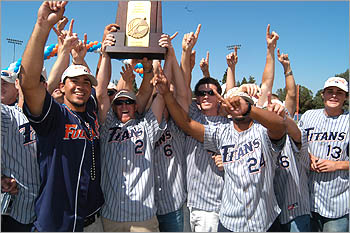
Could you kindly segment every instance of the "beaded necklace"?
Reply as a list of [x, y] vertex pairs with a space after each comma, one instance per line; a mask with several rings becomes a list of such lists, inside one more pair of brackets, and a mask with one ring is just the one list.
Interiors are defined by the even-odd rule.
[[63, 104], [79, 121], [82, 126], [82, 122], [84, 122], [85, 126], [87, 127], [88, 131], [85, 130], [83, 126], [83, 129], [87, 136], [85, 139], [85, 140], [90, 141], [91, 138], [91, 148], [92, 162], [90, 170], [90, 177], [93, 182], [96, 178], [96, 165], [95, 158], [94, 143], [92, 129], [90, 126], [91, 125], [87, 122], [80, 116], [70, 109], [67, 105]]

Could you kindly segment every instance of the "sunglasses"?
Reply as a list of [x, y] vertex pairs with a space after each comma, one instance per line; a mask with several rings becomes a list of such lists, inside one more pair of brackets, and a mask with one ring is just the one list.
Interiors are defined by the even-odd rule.
[[128, 100], [115, 100], [114, 103], [116, 105], [121, 105], [125, 103], [126, 105], [130, 105], [135, 104], [135, 101], [130, 99], [126, 99]]
[[107, 95], [110, 96], [114, 95], [116, 92], [117, 91], [112, 90], [108, 90]]
[[201, 96], [202, 97], [206, 95], [207, 94], [211, 96], [214, 96], [215, 94], [213, 90], [208, 90], [210, 91], [198, 91], [198, 96]]

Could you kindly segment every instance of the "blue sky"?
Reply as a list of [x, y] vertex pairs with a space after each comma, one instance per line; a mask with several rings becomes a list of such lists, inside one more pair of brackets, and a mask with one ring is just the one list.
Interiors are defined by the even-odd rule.
[[[178, 30], [179, 34], [173, 41], [178, 61], [181, 56], [181, 43], [184, 34], [195, 30], [198, 24], [202, 23], [202, 29], [197, 43], [194, 49], [197, 51], [196, 65], [193, 71], [192, 88], [202, 76], [199, 66], [200, 60], [206, 56], [206, 50], [210, 53], [209, 67], [211, 76], [221, 80], [227, 66], [225, 57], [230, 51], [225, 47], [234, 44], [241, 44], [242, 48], [238, 52], [238, 63], [236, 67], [236, 80], [241, 81], [243, 77], [253, 76], [260, 85], [266, 57], [266, 45], [265, 34], [267, 24], [271, 24], [271, 29], [277, 32], [280, 37], [277, 46], [284, 53], [288, 53], [296, 82], [312, 90], [314, 94], [322, 87], [327, 78], [346, 71], [349, 66], [349, 1], [343, 1], [225, 1], [221, 2], [215, 1], [163, 1], [163, 33], [172, 34]], [[42, 2], [35, 1], [1, 1], [1, 68], [7, 67], [13, 60], [14, 49], [13, 44], [9, 44], [5, 38], [12, 38], [24, 41], [22, 45], [16, 45], [15, 60], [21, 57], [36, 20], [37, 11]], [[85, 31], [88, 35], [88, 39], [94, 41], [101, 41], [104, 28], [107, 24], [115, 22], [117, 7], [117, 1], [70, 1], [66, 7], [66, 17], [75, 19], [74, 31], [82, 38]], [[285, 87], [283, 69], [276, 56], [276, 63], [274, 91], [278, 88]], [[88, 53], [86, 59], [91, 69], [95, 72], [98, 59], [97, 53]], [[112, 79], [119, 79], [122, 62], [113, 59], [113, 68]], [[55, 34], [52, 30], [46, 45], [50, 45], [58, 42]], [[56, 57], [45, 60], [44, 66], [50, 71]], [[139, 84], [141, 78], [137, 77], [137, 81]]]

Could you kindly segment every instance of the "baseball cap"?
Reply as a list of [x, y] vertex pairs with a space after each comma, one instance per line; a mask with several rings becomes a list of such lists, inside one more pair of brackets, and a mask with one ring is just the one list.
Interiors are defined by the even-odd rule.
[[129, 99], [137, 101], [136, 100], [136, 96], [133, 92], [125, 90], [120, 90], [115, 96], [112, 102], [112, 103], [117, 99], [123, 97], [129, 98]]
[[95, 86], [97, 85], [97, 80], [92, 74], [87, 67], [86, 67], [82, 65], [76, 65], [72, 64], [74, 65], [70, 65], [64, 72], [61, 78], [61, 82], [63, 83], [67, 77], [76, 77], [81, 75], [85, 75], [89, 78], [92, 85]]
[[14, 84], [16, 79], [17, 79], [18, 76], [17, 73], [7, 70], [2, 70], [1, 73], [1, 79], [2, 79], [7, 82], [9, 83], [13, 83]]
[[241, 97], [252, 104], [253, 106], [257, 101], [258, 100], [254, 97], [249, 96], [248, 94], [244, 92], [238, 91], [238, 87], [235, 87], [231, 89], [224, 95], [224, 98], [229, 98], [235, 96], [239, 96]]
[[110, 82], [108, 85], [107, 89], [109, 90], [113, 90], [112, 89], [116, 90], [116, 87], [114, 83]]
[[338, 77], [331, 77], [325, 82], [323, 90], [324, 89], [325, 89], [329, 87], [337, 87], [348, 93], [348, 83], [344, 78]]

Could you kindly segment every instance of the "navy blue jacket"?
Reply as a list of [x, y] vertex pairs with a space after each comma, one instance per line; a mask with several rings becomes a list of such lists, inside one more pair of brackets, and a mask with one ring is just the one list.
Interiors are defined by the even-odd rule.
[[[35, 117], [31, 115], [25, 102], [24, 112], [37, 134], [38, 140], [37, 144], [41, 183], [39, 194], [35, 204], [35, 211], [38, 219], [33, 223], [39, 231], [83, 231], [84, 218], [98, 211], [104, 202], [103, 195], [100, 186], [101, 169], [100, 158], [100, 150], [97, 117], [97, 107], [92, 95], [87, 104], [86, 112], [82, 113], [78, 113], [71, 110], [65, 105], [61, 105], [54, 100], [49, 93], [46, 93], [44, 105], [41, 116]], [[91, 180], [92, 154], [93, 148], [95, 160], [95, 180]]]

